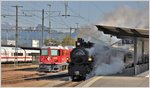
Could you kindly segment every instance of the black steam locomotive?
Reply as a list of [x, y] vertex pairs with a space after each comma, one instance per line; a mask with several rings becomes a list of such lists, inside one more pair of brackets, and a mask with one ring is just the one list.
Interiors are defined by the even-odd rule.
[[[84, 80], [86, 79], [86, 75], [90, 73], [92, 70], [94, 66], [92, 65], [94, 65], [93, 61], [94, 63], [94, 58], [90, 57], [89, 53], [86, 49], [90, 48], [94, 46], [94, 43], [89, 42], [85, 42], [82, 38], [78, 38], [78, 40], [76, 42], [76, 48], [74, 48], [71, 52], [70, 56], [71, 58], [71, 62], [69, 64], [68, 68], [68, 72], [71, 77], [72, 81], [77, 81]], [[129, 52], [125, 54], [124, 57], [125, 68], [128, 68], [133, 67], [134, 63], [133, 65], [133, 52]], [[149, 62], [149, 55], [144, 55], [143, 61], [138, 61], [137, 65], [138, 64], [144, 64]]]
[[72, 79], [72, 81], [76, 81], [85, 80], [86, 78], [86, 74], [90, 73], [90, 70], [91, 72], [93, 66], [92, 66], [93, 64], [91, 63], [95, 60], [91, 57], [89, 57], [89, 53], [85, 50], [85, 48], [89, 48], [93, 47], [94, 43], [89, 42], [85, 42], [83, 39], [79, 38], [78, 39], [76, 42], [76, 48], [73, 49], [71, 53], [71, 62], [69, 63], [68, 72]]

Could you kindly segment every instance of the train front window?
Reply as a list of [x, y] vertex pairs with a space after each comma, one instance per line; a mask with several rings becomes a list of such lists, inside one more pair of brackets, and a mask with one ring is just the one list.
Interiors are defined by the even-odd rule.
[[59, 50], [51, 50], [51, 56], [58, 56], [59, 54]]
[[48, 50], [43, 50], [45, 49], [41, 50], [41, 55], [46, 55], [44, 56], [48, 55]]

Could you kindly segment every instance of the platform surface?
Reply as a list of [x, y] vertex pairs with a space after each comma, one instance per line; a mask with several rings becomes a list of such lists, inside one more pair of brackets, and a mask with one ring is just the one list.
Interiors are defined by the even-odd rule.
[[76, 87], [149, 87], [149, 71], [145, 71], [147, 72], [144, 72], [136, 76], [96, 76], [87, 80]]

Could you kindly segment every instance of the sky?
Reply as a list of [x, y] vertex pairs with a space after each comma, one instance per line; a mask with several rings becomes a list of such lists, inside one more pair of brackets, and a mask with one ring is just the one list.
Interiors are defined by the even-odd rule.
[[[54, 30], [61, 31], [68, 31], [70, 30], [64, 28], [77, 27], [77, 22], [79, 27], [86, 25], [96, 25], [96, 24], [101, 22], [106, 13], [110, 12], [117, 8], [120, 8], [124, 6], [129, 7], [133, 9], [138, 10], [145, 8], [150, 3], [147, 1], [68, 1], [67, 14], [71, 16], [64, 18], [66, 17], [60, 16], [65, 14], [65, 1], [16, 1], [2, 1], [1, 4], [1, 14], [8, 15], [15, 15], [15, 7], [11, 7], [17, 5], [23, 6], [23, 8], [19, 8], [19, 15], [25, 14], [30, 15], [32, 15], [32, 17], [29, 17], [19, 16], [19, 26], [26, 28], [27, 27], [36, 27], [37, 25], [42, 23], [41, 18], [42, 20], [41, 14], [41, 10], [44, 9], [45, 11], [49, 11], [48, 3], [49, 4], [51, 4], [51, 11], [54, 11], [52, 12], [51, 13], [51, 28], [54, 28]], [[1, 17], [1, 22], [7, 22], [10, 24], [15, 25], [15, 16], [7, 16], [5, 17]], [[45, 18], [44, 25], [48, 27], [49, 25], [49, 19], [48, 12], [45, 12]], [[28, 10], [33, 10], [31, 11], [26, 11]]]

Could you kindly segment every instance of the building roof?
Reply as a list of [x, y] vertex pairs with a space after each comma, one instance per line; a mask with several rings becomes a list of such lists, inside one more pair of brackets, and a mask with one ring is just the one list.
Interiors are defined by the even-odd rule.
[[118, 37], [116, 38], [121, 38], [126, 36], [129, 37], [134, 37], [145, 38], [149, 38], [149, 30], [141, 29], [133, 28], [135, 29], [131, 28], [126, 28], [120, 27], [108, 26], [100, 25], [96, 25], [99, 31], [103, 31], [105, 35], [106, 34], [109, 34]]

